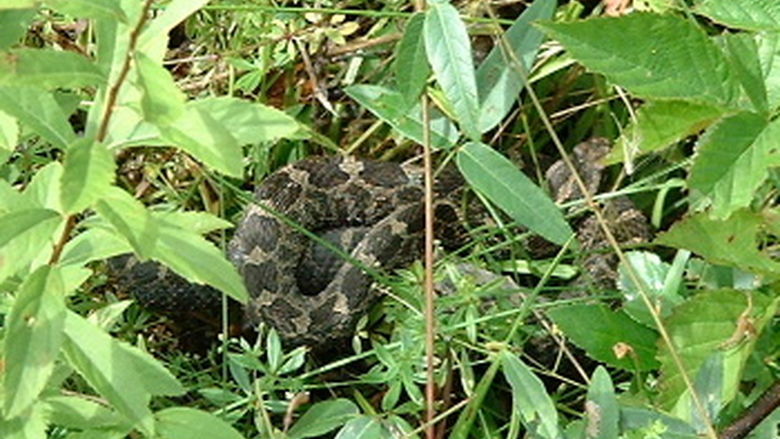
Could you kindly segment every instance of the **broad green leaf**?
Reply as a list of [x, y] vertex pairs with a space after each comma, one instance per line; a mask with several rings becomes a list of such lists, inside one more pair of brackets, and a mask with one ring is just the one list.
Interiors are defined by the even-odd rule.
[[710, 213], [714, 218], [724, 219], [738, 209], [749, 205], [756, 190], [768, 176], [768, 167], [780, 165], [780, 152], [775, 144], [780, 135], [780, 121], [767, 122], [765, 118], [755, 114], [742, 112], [724, 119], [700, 138], [694, 163], [690, 172], [689, 186], [695, 207], [699, 209], [711, 204], [712, 208]]
[[754, 35], [757, 47], [757, 51], [765, 87], [767, 91], [768, 108], [773, 111], [780, 103], [780, 56], [777, 55], [780, 50], [780, 32], [763, 32]]
[[458, 167], [471, 186], [507, 213], [516, 221], [552, 242], [562, 245], [570, 238], [573, 233], [560, 210], [548, 196], [506, 158], [483, 143], [469, 142], [459, 152], [457, 158]]
[[213, 414], [207, 412], [186, 407], [171, 407], [155, 413], [157, 432], [161, 439], [187, 439], [198, 438], [221, 439], [241, 439], [245, 437], [226, 422]]
[[56, 10], [75, 17], [84, 18], [115, 20], [126, 23], [128, 19], [124, 11], [121, 6], [122, 2], [118, 2], [113, 0], [47, 0], [46, 4]]
[[359, 413], [358, 407], [352, 402], [346, 399], [340, 398], [320, 402], [313, 405], [288, 431], [288, 435], [290, 439], [300, 439], [310, 437], [319, 437], [343, 425], [351, 419], [355, 418]]
[[119, 236], [114, 232], [100, 228], [93, 228], [81, 233], [69, 241], [64, 248], [60, 261], [63, 266], [72, 265], [84, 265], [90, 262], [107, 259], [111, 257], [126, 253], [132, 252], [133, 249], [126, 240]]
[[268, 142], [290, 137], [294, 135], [300, 130], [300, 126], [294, 118], [279, 110], [263, 104], [250, 102], [241, 99], [229, 97], [217, 97], [200, 99], [189, 103], [188, 106], [208, 114], [225, 128], [235, 138], [239, 145], [255, 144], [262, 142]]
[[45, 265], [28, 276], [22, 285], [5, 324], [3, 352], [4, 374], [3, 372], [4, 415], [10, 418], [18, 416], [35, 402], [53, 371], [62, 341], [62, 333], [65, 311], [63, 283], [58, 270]]
[[556, 0], [537, 0], [532, 3], [515, 21], [501, 37], [501, 41], [496, 44], [476, 71], [476, 79], [480, 101], [479, 132], [487, 132], [498, 124], [508, 113], [514, 104], [525, 82], [523, 78], [529, 71], [543, 38], [543, 34], [529, 24], [533, 21], [551, 18], [556, 6]]
[[[610, 310], [607, 306], [598, 304], [574, 304], [555, 308], [548, 311], [548, 315], [572, 342], [583, 349], [593, 358], [613, 366], [628, 370], [650, 370], [656, 368], [659, 363], [655, 360], [657, 335], [654, 331], [638, 323], [623, 312]], [[624, 356], [618, 356], [620, 351], [629, 351]]]
[[9, 242], [23, 234], [28, 232], [45, 222], [61, 217], [57, 212], [47, 209], [34, 208], [32, 209], [24, 209], [11, 212], [4, 215], [0, 216], [0, 249]]
[[140, 35], [138, 43], [138, 50], [144, 53], [156, 62], [161, 62], [167, 48], [168, 38], [169, 31], [189, 16], [208, 3], [209, 0], [173, 0], [168, 2], [162, 12], [152, 20]]
[[734, 213], [726, 220], [712, 220], [706, 212], [692, 215], [678, 222], [668, 231], [659, 235], [656, 242], [663, 245], [686, 249], [698, 254], [713, 263], [737, 267], [749, 272], [760, 273], [770, 277], [777, 277], [780, 272], [780, 263], [758, 248], [758, 233], [764, 221], [761, 215], [743, 209]]
[[736, 82], [723, 54], [700, 27], [690, 20], [672, 15], [659, 15], [644, 13], [634, 13], [617, 18], [597, 18], [567, 23], [546, 22], [540, 25], [550, 36], [560, 41], [575, 58], [588, 68], [603, 74], [611, 81], [626, 88], [638, 96], [646, 98], [679, 99], [725, 107], [734, 106], [738, 93]]
[[768, 113], [767, 92], [765, 85], [756, 42], [752, 35], [745, 33], [738, 34], [725, 34], [721, 37], [727, 58], [731, 64], [733, 73], [751, 103], [745, 103], [742, 107], [751, 108], [757, 112], [764, 114]]
[[76, 314], [68, 311], [65, 320], [65, 339], [63, 346], [66, 360], [85, 380], [117, 409], [119, 413], [148, 435], [155, 429], [152, 415], [147, 406], [152, 395], [172, 395], [181, 394], [184, 390], [172, 375], [150, 356], [134, 347], [115, 339]]
[[31, 86], [48, 89], [63, 88], [75, 88], [102, 84], [106, 79], [102, 72], [88, 58], [73, 52], [44, 49], [32, 49], [24, 48], [0, 52], [0, 86]]
[[758, 31], [780, 31], [780, 4], [774, 0], [753, 0], [745, 1], [723, 0], [706, 0], [697, 5], [695, 12], [706, 16], [714, 21], [730, 27]]
[[613, 384], [610, 375], [603, 366], [598, 366], [593, 374], [590, 385], [588, 389], [587, 400], [585, 404], [585, 411], [587, 418], [586, 439], [617, 439], [619, 431], [619, 407]]
[[431, 71], [426, 56], [423, 34], [425, 15], [421, 13], [415, 13], [407, 22], [403, 36], [398, 45], [394, 68], [397, 87], [408, 107], [412, 107], [417, 101], [428, 80]]
[[[638, 437], [644, 438], [675, 439], [701, 439], [693, 427], [681, 420], [658, 411], [641, 408], [632, 407], [627, 405], [622, 405], [620, 412], [620, 429], [624, 432], [635, 432], [639, 433]], [[627, 435], [630, 438], [635, 436]]]
[[342, 429], [337, 434], [335, 439], [394, 439], [396, 436], [386, 429], [379, 420], [371, 416], [361, 416], [353, 419], [346, 423]]
[[[344, 89], [347, 94], [402, 134], [414, 140], [419, 143], [423, 143], [423, 132], [421, 111], [419, 105], [409, 109], [402, 95], [396, 91], [373, 85], [354, 85]], [[431, 110], [431, 147], [447, 149], [454, 145], [459, 135], [453, 124], [444, 117], [435, 117], [435, 112]]]
[[[666, 283], [670, 268], [669, 264], [663, 262], [656, 254], [648, 252], [626, 252], [626, 258], [647, 289], [648, 296], [656, 311], [663, 317], [668, 315], [674, 307], [683, 300], [676, 289], [671, 291], [666, 291]], [[618, 268], [619, 276], [619, 285], [624, 297], [624, 309], [629, 316], [648, 327], [655, 327], [654, 320], [643, 299], [638, 286], [634, 284], [627, 272], [626, 267], [621, 263]]]
[[636, 157], [653, 152], [658, 151], [701, 131], [723, 115], [723, 110], [710, 105], [700, 104], [677, 100], [668, 101], [650, 101], [641, 106], [637, 112], [636, 121], [630, 124], [616, 143], [613, 150], [607, 158], [607, 163], [611, 164], [623, 161], [631, 161]]
[[51, 420], [52, 424], [68, 428], [79, 429], [102, 428], [115, 426], [121, 422], [121, 419], [111, 410], [103, 405], [85, 398], [74, 396], [51, 396], [44, 399], [43, 401], [47, 418]]
[[473, 140], [478, 140], [481, 134], [478, 127], [479, 105], [475, 75], [469, 38], [465, 26], [458, 13], [457, 9], [443, 0], [438, 0], [430, 3], [425, 17], [424, 34], [426, 54], [438, 82], [455, 111], [461, 130]]
[[108, 221], [119, 234], [124, 237], [133, 248], [134, 252], [143, 259], [149, 258], [156, 246], [159, 232], [159, 224], [142, 204], [124, 191], [116, 187], [111, 187], [101, 199], [96, 202], [95, 208], [102, 218]]
[[35, 439], [47, 437], [47, 421], [44, 417], [41, 405], [36, 404], [21, 416], [9, 419], [4, 417], [0, 418], [0, 436], [4, 439]]
[[62, 211], [60, 200], [60, 185], [63, 168], [61, 163], [54, 161], [37, 170], [32, 179], [23, 192], [23, 203], [30, 206], [37, 206], [60, 212]]
[[242, 280], [235, 267], [227, 261], [220, 250], [201, 236], [189, 230], [182, 229], [176, 224], [162, 223], [159, 232], [159, 239], [151, 258], [163, 263], [185, 278], [192, 282], [209, 285], [222, 291], [241, 303], [245, 303], [248, 299], [248, 294]]
[[724, 358], [722, 352], [714, 352], [705, 359], [696, 376], [694, 383], [694, 389], [700, 400], [704, 404], [706, 411], [706, 419], [693, 402], [691, 398], [688, 402], [688, 409], [686, 412], [691, 414], [692, 424], [699, 433], [706, 434], [708, 420], [713, 420], [718, 419], [718, 415], [723, 405], [723, 398], [722, 391], [724, 380], [723, 374]]
[[136, 53], [135, 61], [142, 93], [141, 104], [144, 119], [158, 126], [169, 125], [181, 118], [185, 111], [185, 96], [177, 87], [169, 71], [142, 53]]
[[[62, 216], [49, 210], [37, 209], [29, 210], [15, 211], [0, 217], [4, 239], [9, 239], [0, 248], [0, 282], [26, 269], [33, 268], [46, 263], [56, 239], [55, 232], [63, 222]], [[14, 232], [18, 232], [13, 237], [9, 234]]]
[[19, 134], [19, 128], [16, 119], [2, 111], [0, 111], [0, 164], [3, 164], [7, 160], [18, 144]]
[[511, 388], [512, 394], [513, 412], [521, 417], [521, 420], [528, 431], [531, 437], [539, 437], [549, 439], [556, 439], [562, 437], [558, 421], [558, 415], [553, 402], [540, 379], [518, 358], [512, 353], [504, 349], [499, 355], [504, 375]]
[[107, 191], [113, 180], [116, 167], [113, 155], [100, 143], [82, 137], [67, 150], [64, 162], [64, 166], [61, 183], [62, 206], [66, 213], [73, 214], [81, 211], [89, 207]]
[[[664, 322], [687, 374], [691, 381], [695, 378], [707, 357], [718, 351], [723, 352], [723, 402], [728, 403], [736, 396], [745, 363], [752, 352], [754, 344], [767, 322], [771, 320], [777, 308], [778, 299], [771, 300], [759, 293], [727, 289], [711, 291], [704, 291], [676, 308], [671, 316]], [[659, 403], [667, 409], [671, 409], [683, 394], [685, 387], [681, 372], [677, 367], [667, 347], [661, 343], [658, 357], [661, 362], [661, 377]], [[746, 319], [751, 319], [752, 329], [748, 334], [740, 325], [748, 324]], [[690, 409], [685, 399], [679, 413], [688, 413]]]
[[0, 0], [0, 10], [12, 9], [23, 9], [37, 7], [39, 3], [39, 0]]
[[182, 228], [203, 235], [218, 230], [231, 228], [235, 226], [228, 221], [206, 212], [196, 211], [173, 211], [171, 212], [153, 212], [152, 215], [159, 220], [164, 221], [170, 224], [175, 224]]
[[0, 29], [3, 29], [0, 33], [0, 50], [6, 49], [19, 41], [20, 38], [25, 34], [28, 29], [30, 22], [35, 15], [35, 9], [16, 9], [12, 10], [0, 10]]
[[240, 178], [243, 174], [242, 154], [240, 146], [229, 130], [207, 113], [196, 108], [188, 108], [183, 114], [169, 125], [158, 126], [163, 139], [179, 147], [207, 165], [227, 175]]
[[63, 113], [60, 107], [49, 92], [37, 88], [17, 86], [0, 86], [0, 110], [15, 118], [30, 128], [37, 134], [57, 147], [64, 149], [77, 138], [68, 121], [68, 116]]

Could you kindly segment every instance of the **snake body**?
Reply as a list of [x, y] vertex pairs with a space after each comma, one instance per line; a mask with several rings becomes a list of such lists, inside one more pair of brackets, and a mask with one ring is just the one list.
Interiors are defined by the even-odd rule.
[[[242, 275], [251, 298], [244, 309], [245, 323], [252, 325], [264, 322], [274, 327], [282, 338], [289, 343], [323, 347], [352, 335], [356, 323], [378, 299], [377, 289], [373, 287], [376, 275], [407, 265], [420, 256], [424, 221], [422, 171], [416, 167], [349, 157], [312, 157], [287, 165], [267, 177], [255, 190], [255, 202], [249, 205], [229, 246], [229, 256]], [[147, 262], [124, 268], [126, 282], [135, 283], [131, 290], [138, 301], [154, 309], [182, 309], [182, 302], [199, 302], [199, 307], [218, 309], [219, 294], [208, 287], [194, 286], [156, 264]], [[465, 231], [461, 226], [465, 220], [455, 201], [461, 197], [464, 184], [456, 172], [443, 172], [434, 187], [437, 238], [446, 245], [457, 246]], [[601, 140], [580, 144], [573, 152], [575, 165], [593, 192], [598, 188], [602, 169], [596, 159], [609, 149]], [[571, 173], [559, 162], [549, 168], [546, 177], [559, 203], [582, 196], [571, 184]], [[586, 218], [577, 233], [587, 249], [604, 245], [597, 225]], [[606, 277], [614, 284], [614, 262], [599, 256], [583, 263], [595, 277]], [[640, 235], [649, 234], [644, 217], [639, 213]], [[336, 254], [327, 247], [340, 247], [342, 255]]]

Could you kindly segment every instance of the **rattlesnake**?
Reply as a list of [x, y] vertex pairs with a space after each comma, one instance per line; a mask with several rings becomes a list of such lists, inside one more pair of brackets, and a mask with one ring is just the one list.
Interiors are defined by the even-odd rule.
[[[379, 297], [373, 285], [376, 275], [407, 265], [419, 257], [423, 238], [423, 173], [418, 167], [355, 158], [334, 156], [307, 158], [286, 166], [267, 177], [255, 192], [256, 202], [249, 206], [229, 246], [229, 257], [242, 274], [251, 298], [244, 311], [246, 324], [265, 322], [276, 328], [281, 337], [291, 344], [326, 345], [351, 335], [357, 321]], [[123, 258], [114, 263], [137, 300], [148, 307], [159, 309], [219, 308], [219, 295], [208, 287], [192, 285], [153, 262], [137, 263], [131, 258]], [[437, 236], [445, 245], [458, 246], [465, 235], [462, 225], [466, 220], [459, 204], [465, 184], [454, 169], [440, 175], [434, 188], [436, 202], [434, 206]], [[572, 158], [593, 192], [598, 188], [603, 168], [596, 161], [606, 152], [606, 144], [598, 139], [576, 146]], [[570, 186], [570, 172], [557, 162], [549, 168], [546, 176], [558, 202], [582, 196]], [[603, 256], [586, 259], [585, 265], [595, 278], [614, 278], [614, 263]], [[603, 246], [603, 241], [588, 217], [578, 229], [578, 234], [588, 250]], [[351, 261], [345, 260], [300, 232], [301, 227], [342, 249]], [[633, 215], [634, 235], [644, 237], [649, 234], [644, 216]], [[626, 198], [627, 211], [638, 212]]]

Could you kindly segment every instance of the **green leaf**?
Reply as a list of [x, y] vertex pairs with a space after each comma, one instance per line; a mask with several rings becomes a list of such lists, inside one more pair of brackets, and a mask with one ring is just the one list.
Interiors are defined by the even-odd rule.
[[177, 119], [168, 125], [158, 126], [163, 139], [179, 147], [207, 165], [227, 175], [240, 178], [243, 174], [242, 152], [239, 145], [229, 130], [207, 113], [197, 108], [190, 107]]
[[556, 439], [562, 436], [558, 422], [558, 415], [553, 402], [540, 379], [518, 358], [506, 349], [499, 354], [504, 375], [512, 390], [513, 414], [519, 415], [531, 437], [540, 437], [550, 439]]
[[108, 221], [120, 236], [124, 237], [131, 246], [136, 254], [145, 259], [151, 255], [156, 246], [159, 233], [159, 222], [154, 219], [146, 208], [138, 201], [124, 191], [116, 187], [110, 187], [102, 198], [95, 203], [95, 208], [102, 218]]
[[241, 99], [229, 97], [213, 97], [196, 100], [188, 104], [189, 107], [206, 113], [223, 126], [235, 138], [239, 145], [254, 144], [262, 142], [268, 142], [291, 137], [300, 131], [300, 126], [294, 118], [279, 110], [263, 104], [250, 102]]
[[695, 12], [706, 16], [714, 21], [729, 27], [758, 31], [780, 31], [780, 5], [774, 0], [755, 0], [745, 1], [723, 0], [706, 0], [697, 5]]
[[471, 186], [507, 213], [516, 221], [552, 242], [562, 245], [570, 238], [573, 232], [564, 218], [560, 210], [546, 194], [520, 171], [506, 158], [483, 143], [469, 142], [459, 152], [457, 158], [458, 167]]
[[393, 439], [396, 437], [381, 424], [375, 417], [369, 416], [361, 416], [353, 419], [346, 423], [336, 436], [335, 439]]
[[92, 228], [74, 237], [68, 242], [64, 249], [59, 263], [64, 266], [73, 265], [84, 265], [90, 262], [108, 259], [108, 258], [133, 251], [133, 248], [129, 245], [127, 241], [119, 236], [114, 232], [98, 228]]
[[124, 11], [121, 6], [121, 2], [117, 2], [110, 0], [47, 0], [46, 4], [56, 10], [74, 17], [98, 19], [117, 20], [123, 23], [127, 23], [128, 19]]
[[[672, 309], [683, 300], [676, 289], [669, 291], [665, 289], [670, 266], [661, 260], [656, 254], [648, 252], [626, 252], [626, 258], [647, 289], [646, 292], [657, 313], [663, 317], [668, 316]], [[624, 309], [629, 316], [648, 327], [655, 328], [655, 322], [642, 297], [638, 286], [634, 284], [628, 275], [626, 267], [621, 263], [618, 268], [619, 276], [619, 285], [624, 297]]]
[[27, 205], [41, 207], [61, 212], [60, 193], [61, 192], [60, 183], [63, 170], [61, 163], [55, 161], [48, 164], [41, 168], [39, 168], [33, 176], [32, 180], [23, 191], [23, 202]]
[[[409, 109], [403, 96], [398, 92], [378, 86], [370, 85], [353, 85], [345, 89], [346, 93], [382, 120], [404, 135], [422, 144], [423, 140], [423, 134], [421, 110], [419, 105]], [[435, 117], [435, 112], [431, 110], [431, 147], [447, 149], [454, 145], [459, 135], [453, 124], [444, 117]]]
[[190, 439], [194, 438], [225, 439], [241, 439], [245, 437], [227, 423], [218, 417], [210, 413], [186, 407], [171, 407], [155, 413], [157, 432], [161, 439]]
[[3, 406], [5, 416], [12, 418], [18, 416], [35, 402], [53, 371], [62, 341], [62, 333], [65, 311], [64, 297], [65, 291], [58, 270], [44, 265], [27, 277], [22, 286], [5, 323], [4, 346], [4, 362], [3, 385], [5, 398]]
[[768, 176], [768, 167], [780, 164], [780, 150], [776, 145], [776, 139], [780, 138], [780, 121], [767, 122], [765, 118], [753, 113], [742, 112], [727, 118], [712, 128], [700, 139], [689, 179], [689, 185], [696, 209], [712, 204], [711, 216], [721, 219], [726, 218], [739, 208], [749, 206], [756, 190]]
[[66, 360], [86, 381], [115, 407], [123, 416], [149, 436], [154, 429], [154, 421], [147, 405], [152, 395], [176, 395], [185, 392], [177, 380], [155, 360], [147, 354], [130, 345], [116, 340], [75, 313], [67, 312], [65, 320], [65, 341], [63, 345]]
[[4, 417], [0, 418], [0, 436], [4, 439], [35, 439], [47, 437], [47, 421], [44, 417], [41, 409], [41, 405], [34, 405], [31, 410], [26, 411], [23, 416], [12, 418], [8, 418]]
[[177, 87], [169, 71], [139, 51], [135, 57], [136, 67], [142, 94], [141, 103], [144, 119], [158, 126], [170, 125], [184, 114], [186, 97]]
[[89, 207], [107, 191], [113, 180], [116, 167], [113, 156], [102, 143], [83, 138], [77, 141], [67, 150], [64, 162], [64, 167], [61, 182], [62, 192], [61, 190], [62, 206], [66, 213], [71, 214], [79, 212]]
[[[675, 348], [689, 378], [694, 379], [708, 356], [717, 351], [723, 351], [723, 402], [728, 403], [736, 396], [745, 363], [752, 352], [754, 344], [767, 322], [771, 320], [777, 308], [778, 299], [771, 300], [760, 294], [729, 289], [704, 291], [676, 308], [673, 313], [664, 323], [675, 345]], [[661, 345], [658, 358], [661, 362], [661, 377], [659, 402], [664, 408], [669, 409], [676, 405], [686, 388], [681, 374], [666, 345]], [[739, 325], [744, 324], [747, 317], [751, 319], [755, 332], [746, 335]], [[685, 397], [676, 411], [680, 414], [686, 414], [690, 412], [689, 400]], [[749, 296], [752, 304], [748, 304]]]
[[587, 400], [585, 404], [585, 410], [588, 422], [586, 430], [586, 438], [603, 439], [617, 439], [619, 434], [619, 407], [613, 384], [610, 376], [606, 369], [602, 366], [598, 366], [593, 374], [588, 391]]
[[738, 95], [738, 88], [723, 54], [700, 27], [690, 20], [671, 15], [659, 15], [644, 13], [634, 13], [617, 18], [597, 18], [567, 23], [546, 22], [539, 25], [551, 36], [560, 41], [575, 58], [588, 68], [603, 74], [611, 81], [626, 88], [638, 96], [646, 98], [679, 99], [725, 107], [733, 106]]
[[607, 165], [632, 160], [636, 157], [649, 153], [661, 150], [700, 131], [725, 114], [722, 109], [709, 105], [676, 100], [668, 101], [654, 101], [648, 102], [641, 106], [637, 112], [636, 120], [629, 125], [616, 143], [614, 148], [606, 160]]
[[[524, 85], [523, 75], [527, 75], [535, 58], [543, 38], [543, 34], [529, 24], [533, 21], [551, 18], [556, 6], [556, 0], [537, 0], [530, 5], [515, 21], [503, 35], [500, 43], [496, 44], [476, 71], [476, 80], [480, 102], [479, 130], [484, 133], [496, 126], [509, 113]], [[522, 61], [522, 66], [517, 65]]]
[[320, 437], [346, 423], [350, 420], [356, 417], [359, 413], [358, 407], [352, 402], [346, 399], [340, 398], [324, 401], [315, 404], [288, 430], [288, 435], [290, 439], [300, 439], [310, 437]]
[[[599, 304], [574, 304], [555, 308], [548, 311], [548, 315], [573, 343], [582, 348], [593, 358], [613, 366], [628, 370], [650, 370], [655, 368], [660, 364], [655, 360], [656, 350], [655, 344], [658, 338], [655, 332], [636, 322], [623, 312], [610, 310], [607, 306]], [[615, 349], [621, 346], [630, 348], [630, 352], [622, 358], [618, 357]]]
[[61, 216], [56, 212], [48, 209], [34, 209], [25, 209], [11, 212], [7, 214], [0, 216], [0, 247], [2, 247], [12, 240], [40, 225], [48, 220], [52, 220]]
[[5, 242], [0, 248], [0, 282], [30, 266], [34, 261], [39, 265], [45, 263], [52, 248], [55, 232], [62, 223], [62, 217], [54, 211], [42, 209], [24, 209], [26, 210], [14, 211], [0, 217], [0, 234]]
[[162, 223], [159, 232], [159, 239], [152, 255], [153, 259], [163, 263], [185, 278], [192, 282], [209, 285], [222, 291], [239, 302], [244, 303], [248, 300], [248, 294], [242, 280], [235, 267], [227, 261], [221, 251], [201, 236], [189, 230], [182, 229], [176, 224]]
[[35, 15], [35, 9], [17, 9], [15, 10], [0, 10], [0, 29], [4, 30], [0, 34], [0, 50], [5, 49], [17, 43], [22, 36], [27, 32], [30, 22]]
[[467, 134], [472, 140], [478, 140], [481, 134], [478, 127], [479, 105], [475, 75], [469, 39], [465, 26], [458, 13], [457, 9], [450, 4], [442, 0], [438, 0], [429, 4], [425, 19], [424, 34], [427, 57], [439, 84], [455, 111], [457, 119], [463, 132]]
[[24, 48], [0, 52], [0, 86], [31, 86], [48, 89], [61, 88], [75, 88], [102, 84], [106, 79], [102, 72], [88, 58], [73, 52], [44, 49], [32, 49]]
[[397, 47], [397, 51], [394, 68], [397, 87], [408, 107], [412, 107], [417, 101], [428, 80], [431, 70], [426, 57], [423, 34], [425, 17], [424, 13], [415, 13], [407, 22], [403, 36]]
[[775, 278], [780, 271], [780, 264], [758, 248], [758, 233], [764, 221], [761, 215], [743, 209], [734, 213], [726, 220], [719, 220], [711, 219], [707, 213], [701, 213], [690, 216], [678, 222], [668, 231], [659, 235], [655, 242], [664, 245], [687, 249], [698, 254], [713, 263], [737, 267], [750, 272], [763, 274]]
[[120, 423], [120, 419], [115, 413], [105, 406], [98, 403], [82, 397], [72, 396], [50, 396], [43, 400], [47, 419], [51, 420], [52, 424], [64, 427], [76, 429], [81, 429], [102, 428], [115, 426]]
[[69, 123], [68, 119], [50, 93], [37, 88], [17, 86], [0, 86], [0, 110], [15, 118], [33, 130], [37, 134], [57, 147], [64, 149], [77, 138]]
[[18, 144], [19, 134], [19, 128], [16, 119], [2, 111], [0, 111], [0, 164], [5, 162]]
[[692, 423], [699, 433], [704, 433], [707, 429], [707, 423], [718, 418], [718, 414], [723, 406], [723, 400], [722, 389], [724, 381], [724, 357], [722, 352], [715, 352], [707, 357], [697, 373], [694, 385], [694, 389], [700, 400], [705, 406], [707, 417], [702, 416], [698, 408], [691, 399], [689, 406], [692, 419]]
[[233, 228], [235, 225], [224, 219], [218, 217], [207, 212], [197, 211], [174, 211], [170, 212], [152, 212], [153, 217], [171, 224], [176, 224], [180, 227], [202, 235], [218, 230]]
[[764, 114], [768, 113], [767, 93], [762, 72], [762, 68], [758, 56], [758, 50], [756, 42], [752, 35], [744, 34], [725, 34], [720, 38], [724, 43], [726, 54], [736, 78], [751, 103], [742, 106], [748, 108], [752, 107], [755, 111]]
[[169, 32], [178, 24], [205, 5], [210, 0], [172, 0], [166, 4], [165, 8], [152, 20], [140, 35], [138, 43], [138, 50], [144, 53], [154, 60], [158, 62], [162, 61], [167, 45]]
[[[621, 407], [620, 416], [621, 431], [626, 432], [635, 432], [640, 433], [635, 437], [647, 438], [674, 439], [700, 439], [701, 437], [690, 425], [679, 419], [667, 415], [659, 411], [633, 407], [625, 405]], [[636, 436], [627, 435], [627, 437], [634, 437]]]
[[754, 35], [757, 47], [757, 51], [762, 71], [762, 75], [767, 93], [768, 107], [773, 111], [780, 103], [780, 56], [776, 56], [780, 43], [780, 33], [775, 32], [773, 33], [761, 33]]

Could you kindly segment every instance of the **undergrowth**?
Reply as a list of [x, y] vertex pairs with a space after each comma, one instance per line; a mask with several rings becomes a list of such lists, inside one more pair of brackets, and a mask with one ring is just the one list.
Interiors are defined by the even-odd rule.
[[[3, 318], [0, 438], [249, 438], [362, 437], [701, 438], [776, 438], [780, 415], [760, 395], [778, 393], [778, 140], [780, 9], [771, 2], [715, 0], [618, 2], [462, 2], [430, 1], [425, 8], [399, 1], [280, 2], [270, 5], [236, 1], [51, 1], [0, 2], [0, 308]], [[381, 286], [385, 299], [360, 320], [352, 340], [326, 351], [287, 346], [268, 324], [242, 332], [218, 321], [160, 316], [139, 308], [106, 269], [105, 260], [125, 252], [161, 262], [189, 280], [221, 289], [226, 300], [248, 300], [239, 275], [223, 256], [232, 225], [238, 223], [256, 185], [284, 165], [308, 156], [341, 153], [382, 160], [419, 161], [423, 142], [432, 149], [437, 168], [456, 167], [491, 220], [472, 225], [462, 249], [437, 248], [435, 327], [424, 321], [423, 267], [419, 262], [389, 275]], [[573, 146], [600, 136], [615, 143], [605, 162], [608, 189], [556, 205], [544, 173], [555, 161], [570, 157]], [[575, 237], [576, 224], [593, 217], [608, 236], [612, 225], [607, 202], [627, 195], [655, 230], [654, 240], [584, 249]], [[585, 262], [594, 252], [618, 255], [619, 272], [608, 287], [588, 278]], [[435, 422], [426, 424], [426, 371], [433, 368]], [[426, 364], [425, 336], [436, 335], [433, 362]]]

